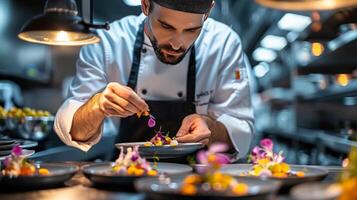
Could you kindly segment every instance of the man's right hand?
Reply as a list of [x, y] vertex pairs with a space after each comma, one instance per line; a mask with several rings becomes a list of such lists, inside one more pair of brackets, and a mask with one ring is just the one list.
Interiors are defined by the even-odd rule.
[[140, 112], [148, 111], [149, 108], [145, 101], [136, 94], [130, 87], [124, 86], [120, 84], [115, 82], [110, 82], [107, 86], [102, 93], [100, 93], [97, 103], [100, 110], [102, 112], [107, 116], [127, 117], [137, 113], [142, 113]]

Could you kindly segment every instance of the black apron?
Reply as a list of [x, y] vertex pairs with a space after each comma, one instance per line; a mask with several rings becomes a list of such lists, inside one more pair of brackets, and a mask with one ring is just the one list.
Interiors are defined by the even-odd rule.
[[[143, 116], [139, 118], [135, 115], [121, 119], [119, 133], [116, 139], [116, 143], [129, 142], [140, 142], [149, 141], [155, 134], [155, 130], [159, 130], [161, 125], [163, 133], [169, 133], [170, 137], [175, 136], [181, 125], [182, 120], [187, 116], [196, 112], [195, 103], [195, 87], [196, 75], [195, 52], [194, 45], [191, 49], [191, 51], [188, 70], [186, 91], [187, 95], [186, 100], [162, 101], [152, 101], [150, 100], [146, 101], [150, 109], [150, 113], [156, 118], [156, 126], [150, 129], [147, 124], [148, 117]], [[144, 40], [144, 21], [140, 26], [140, 27], [137, 33], [134, 49], [132, 66], [129, 79], [127, 85], [135, 91], [137, 83], [142, 47]]]

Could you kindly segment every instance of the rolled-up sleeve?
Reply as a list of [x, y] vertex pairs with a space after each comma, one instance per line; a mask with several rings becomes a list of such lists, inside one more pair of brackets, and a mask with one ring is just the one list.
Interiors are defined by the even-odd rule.
[[105, 65], [105, 53], [102, 44], [96, 44], [83, 47], [80, 52], [79, 58], [76, 65], [76, 75], [69, 89], [69, 96], [59, 109], [56, 115], [54, 126], [54, 130], [62, 141], [66, 144], [80, 149], [87, 152], [94, 144], [98, 143], [102, 134], [102, 130], [87, 141], [83, 142], [74, 141], [71, 136], [70, 133], [73, 121], [73, 117], [76, 111], [84, 104], [95, 94], [103, 90], [107, 84], [107, 80], [104, 69]]
[[221, 68], [214, 95], [211, 99], [208, 109], [209, 115], [214, 116], [217, 120], [225, 125], [233, 145], [238, 153], [238, 157], [244, 157], [249, 151], [254, 131], [254, 117], [251, 102], [251, 98], [246, 63], [244, 59], [244, 55], [238, 35], [232, 33], [226, 43], [222, 57]]

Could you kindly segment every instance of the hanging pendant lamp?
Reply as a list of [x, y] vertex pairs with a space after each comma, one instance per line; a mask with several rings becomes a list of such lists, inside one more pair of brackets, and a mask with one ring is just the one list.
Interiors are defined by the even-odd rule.
[[257, 0], [255, 1], [263, 6], [270, 8], [282, 10], [297, 11], [307, 11], [314, 10], [312, 11], [327, 10], [333, 10], [349, 8], [357, 6], [357, 0]]
[[83, 18], [79, 16], [77, 6], [75, 0], [47, 0], [43, 14], [34, 17], [25, 24], [18, 35], [19, 38], [28, 42], [50, 45], [55, 45], [74, 46], [92, 44], [100, 41], [99, 37], [94, 33], [93, 28], [100, 28], [109, 29], [108, 23], [101, 25], [96, 25], [92, 24], [91, 1], [89, 0], [82, 0]]

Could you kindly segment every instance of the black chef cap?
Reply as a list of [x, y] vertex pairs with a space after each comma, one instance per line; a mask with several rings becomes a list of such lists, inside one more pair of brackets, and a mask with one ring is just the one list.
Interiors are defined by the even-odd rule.
[[210, 10], [211, 6], [213, 0], [153, 0], [153, 1], [161, 6], [171, 9], [185, 12], [201, 14], [207, 13]]

